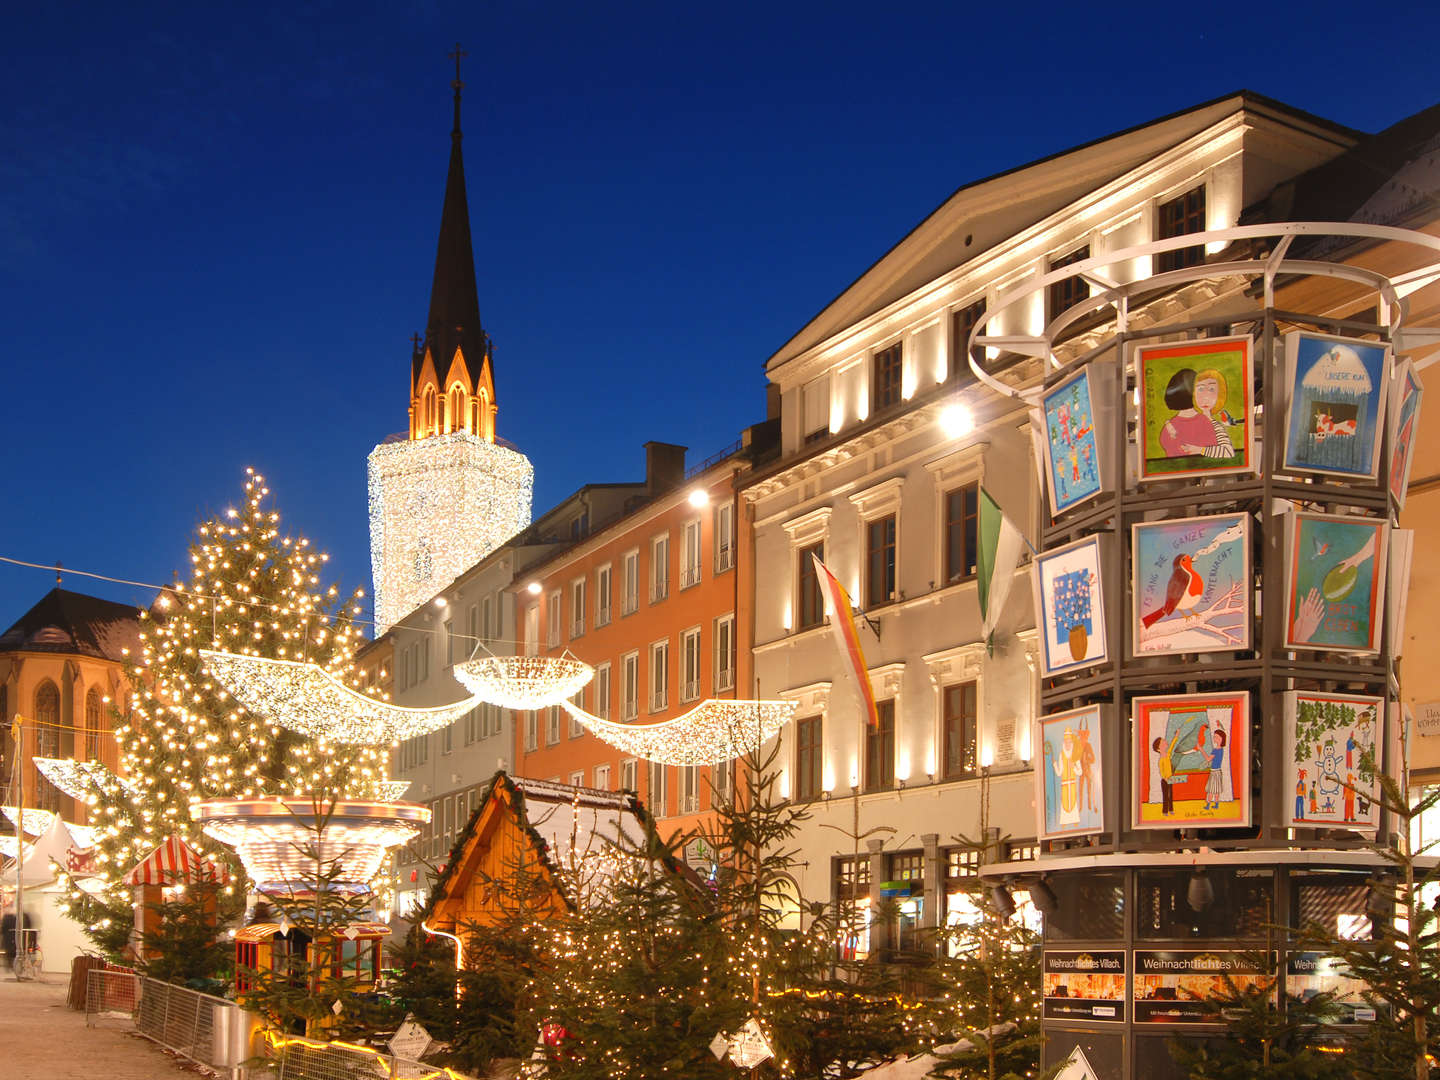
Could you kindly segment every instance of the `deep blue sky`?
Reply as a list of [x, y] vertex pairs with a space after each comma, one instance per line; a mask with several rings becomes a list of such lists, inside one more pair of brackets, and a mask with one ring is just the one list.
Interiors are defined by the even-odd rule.
[[[1428, 4], [1399, 15], [1369, 51], [1355, 5], [1222, 5], [1191, 19], [1175, 6], [903, 4], [320, 3], [297, 4], [29, 4], [8, 12], [0, 53], [0, 343], [5, 359], [0, 554], [148, 581], [169, 581], [201, 514], [236, 501], [246, 464], [266, 473], [286, 522], [332, 553], [335, 576], [346, 586], [369, 585], [365, 458], [375, 442], [406, 426], [409, 338], [424, 323], [448, 149], [452, 42], [465, 44], [465, 151], [483, 322], [496, 343], [498, 429], [535, 462], [537, 512], [586, 482], [641, 479], [645, 439], [686, 443], [698, 461], [764, 416], [764, 359], [960, 184], [1246, 86], [1368, 132], [1440, 100], [1440, 77], [1419, 44], [1433, 40], [1440, 18]], [[50, 574], [0, 565], [0, 629], [53, 584]], [[143, 591], [67, 578], [66, 586], [122, 600], [144, 600]]]

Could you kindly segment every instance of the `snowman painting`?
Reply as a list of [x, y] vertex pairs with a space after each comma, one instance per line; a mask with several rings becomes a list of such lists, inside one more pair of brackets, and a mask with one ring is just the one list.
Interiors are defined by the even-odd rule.
[[1302, 827], [1338, 827], [1370, 832], [1378, 826], [1378, 812], [1372, 795], [1377, 782], [1376, 748], [1380, 741], [1379, 700], [1346, 695], [1293, 692], [1287, 696], [1288, 788], [1297, 794], [1289, 824]]

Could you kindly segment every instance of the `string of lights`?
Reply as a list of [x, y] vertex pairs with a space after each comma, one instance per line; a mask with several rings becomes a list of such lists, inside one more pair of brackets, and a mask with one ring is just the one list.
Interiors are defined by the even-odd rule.
[[709, 699], [683, 715], [656, 724], [634, 725], [613, 722], [587, 712], [568, 700], [559, 702], [571, 716], [600, 738], [626, 753], [661, 764], [676, 766], [697, 766], [721, 764], [756, 751], [779, 732], [794, 713], [799, 702], [783, 701]]
[[493, 655], [470, 659], [454, 666], [454, 677], [477, 697], [488, 703], [515, 710], [531, 710], [560, 704], [570, 698], [590, 682], [595, 670], [575, 657], [513, 656], [498, 657]]

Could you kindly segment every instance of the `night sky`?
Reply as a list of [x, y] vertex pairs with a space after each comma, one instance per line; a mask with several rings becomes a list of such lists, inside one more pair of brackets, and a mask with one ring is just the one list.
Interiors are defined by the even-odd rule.
[[[287, 526], [331, 552], [335, 579], [370, 588], [365, 457], [382, 437], [406, 428], [410, 335], [424, 328], [448, 151], [453, 42], [465, 45], [464, 146], [483, 323], [495, 342], [499, 431], [535, 463], [537, 513], [586, 483], [642, 479], [644, 440], [682, 442], [697, 462], [764, 417], [764, 360], [959, 185], [1244, 87], [1369, 132], [1440, 100], [1440, 78], [1425, 49], [1440, 24], [1435, 7], [1421, 4], [1380, 26], [1352, 4], [1163, 6], [1025, 5], [432, 3], [236, 5], [60, 3], [11, 6], [0, 46], [0, 319], [5, 377], [0, 555], [150, 582], [170, 581], [201, 515], [236, 503], [247, 464], [265, 473]], [[0, 565], [0, 630], [53, 585], [52, 573]], [[66, 577], [66, 588], [144, 603], [145, 590]]]

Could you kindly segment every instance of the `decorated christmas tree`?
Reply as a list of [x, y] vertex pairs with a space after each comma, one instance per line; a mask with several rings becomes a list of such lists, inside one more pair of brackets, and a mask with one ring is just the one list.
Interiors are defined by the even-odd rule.
[[131, 894], [119, 878], [166, 837], [175, 834], [213, 857], [228, 858], [227, 852], [204, 836], [191, 818], [190, 805], [205, 798], [303, 794], [321, 790], [349, 797], [375, 798], [387, 764], [385, 750], [336, 745], [306, 738], [244, 710], [203, 667], [201, 648], [319, 663], [345, 683], [356, 684], [352, 653], [361, 638], [354, 622], [361, 611], [360, 593], [342, 600], [336, 586], [321, 584], [327, 555], [315, 550], [307, 538], [285, 534], [263, 477], [248, 469], [241, 502], [199, 526], [190, 548], [191, 577], [163, 591], [142, 618], [141, 650], [129, 670], [132, 691], [129, 712], [116, 717], [124, 786], [112, 783], [94, 795], [93, 819], [98, 828], [95, 878], [72, 890], [72, 910], [102, 948], [113, 953], [123, 944], [131, 921]]

